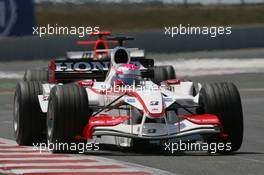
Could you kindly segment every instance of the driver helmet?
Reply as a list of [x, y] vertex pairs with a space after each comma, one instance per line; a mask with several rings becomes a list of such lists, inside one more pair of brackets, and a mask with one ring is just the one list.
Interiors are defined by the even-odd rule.
[[140, 81], [141, 77], [141, 73], [138, 67], [134, 64], [121, 64], [116, 70], [115, 75], [113, 77], [112, 82], [112, 86], [113, 84], [120, 85], [129, 85], [138, 84]]

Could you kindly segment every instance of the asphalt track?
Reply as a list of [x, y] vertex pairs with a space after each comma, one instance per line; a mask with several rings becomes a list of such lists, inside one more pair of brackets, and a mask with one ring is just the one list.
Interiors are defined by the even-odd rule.
[[[204, 152], [180, 152], [174, 155], [170, 155], [153, 151], [145, 150], [137, 152], [129, 150], [115, 150], [111, 149], [95, 153], [89, 153], [81, 156], [90, 156], [89, 154], [99, 157], [103, 157], [138, 164], [144, 166], [160, 169], [176, 174], [194, 175], [199, 174], [203, 175], [210, 174], [220, 175], [224, 174], [245, 175], [251, 174], [262, 175], [264, 171], [264, 115], [264, 73], [239, 73], [241, 74], [218, 75], [191, 77], [187, 77], [190, 79], [203, 82], [211, 82], [232, 81], [237, 85], [240, 91], [242, 99], [244, 116], [244, 140], [241, 149], [237, 152], [231, 155], [210, 155]], [[17, 80], [1, 79], [0, 88], [0, 137], [4, 138], [13, 139], [12, 122], [12, 109], [13, 87]], [[27, 65], [20, 65], [23, 67], [31, 66], [29, 62]]]

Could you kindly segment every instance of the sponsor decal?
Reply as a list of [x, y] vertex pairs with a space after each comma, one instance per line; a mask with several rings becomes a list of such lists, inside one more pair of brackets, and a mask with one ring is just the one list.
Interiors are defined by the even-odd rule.
[[152, 112], [160, 110], [158, 108], [154, 108], [150, 110], [154, 111]]
[[82, 57], [83, 58], [94, 58], [94, 54], [91, 52], [83, 52]]
[[95, 70], [108, 70], [109, 64], [111, 62], [79, 62], [75, 63], [71, 62], [59, 62], [61, 63], [56, 63], [56, 71], [60, 72], [69, 71], [78, 71], [83, 72]]
[[164, 101], [167, 102], [172, 102], [174, 100], [171, 98], [164, 98]]
[[155, 106], [159, 105], [159, 101], [150, 101], [150, 106]]
[[[108, 70], [109, 68], [110, 63], [109, 61], [101, 62], [96, 61], [88, 62], [80, 61], [82, 62], [59, 62], [55, 63], [56, 65], [56, 71], [59, 72], [71, 72], [73, 71], [84, 72], [98, 70]], [[141, 65], [138, 61], [137, 64]], [[137, 62], [133, 62], [134, 65]]]
[[156, 129], [148, 129], [147, 132], [150, 133], [156, 133]]
[[137, 101], [133, 98], [127, 98], [127, 102], [130, 103], [135, 103]]
[[43, 95], [43, 101], [48, 101], [49, 99], [49, 95]]

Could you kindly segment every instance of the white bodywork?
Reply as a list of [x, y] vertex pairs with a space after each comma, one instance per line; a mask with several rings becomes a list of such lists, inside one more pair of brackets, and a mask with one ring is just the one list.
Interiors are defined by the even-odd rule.
[[[93, 117], [100, 117], [101, 115], [116, 116], [128, 116], [131, 118], [124, 122], [114, 126], [97, 126], [93, 128], [93, 138], [98, 140], [103, 143], [117, 144], [121, 146], [131, 146], [131, 139], [138, 138], [153, 140], [172, 139], [179, 138], [179, 137], [199, 135], [207, 133], [219, 133], [220, 129], [214, 125], [202, 125], [196, 124], [185, 119], [177, 119], [178, 114], [173, 110], [165, 111], [168, 109], [176, 102], [183, 106], [197, 106], [198, 104], [199, 92], [201, 88], [201, 84], [198, 84], [198, 88], [195, 96], [193, 97], [194, 83], [190, 81], [183, 81], [179, 83], [167, 85], [165, 81], [160, 87], [149, 80], [142, 80], [138, 86], [130, 86], [129, 89], [119, 89], [117, 90], [111, 86], [111, 79], [115, 72], [115, 70], [118, 65], [113, 60], [114, 54], [116, 50], [115, 49], [110, 51], [113, 53], [111, 57], [111, 67], [104, 82], [94, 82], [92, 86], [86, 87], [86, 91], [88, 95], [89, 105], [90, 108], [103, 107], [111, 103], [127, 91], [132, 91], [134, 95], [125, 94], [113, 104], [110, 105], [114, 106], [120, 102], [124, 103], [120, 106], [127, 109], [111, 109], [107, 108], [95, 116]], [[41, 108], [43, 112], [47, 112], [48, 106], [48, 99], [50, 91], [54, 86], [58, 86], [63, 84], [43, 84], [43, 94], [38, 96]], [[131, 57], [131, 53], [138, 54], [142, 54], [141, 50], [131, 49], [127, 51]], [[75, 58], [80, 57], [84, 53], [74, 54], [68, 53], [68, 57]], [[150, 122], [153, 121], [159, 121], [160, 118], [162, 122]], [[83, 80], [87, 82], [92, 80]], [[138, 119], [138, 121], [133, 121], [134, 119]]]

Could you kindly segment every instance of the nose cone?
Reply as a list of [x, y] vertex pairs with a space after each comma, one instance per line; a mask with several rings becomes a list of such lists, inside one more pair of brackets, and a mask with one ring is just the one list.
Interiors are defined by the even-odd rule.
[[163, 117], [165, 113], [164, 110], [164, 105], [162, 93], [159, 91], [155, 91], [147, 92], [141, 91], [143, 92], [138, 92], [138, 93], [140, 100], [141, 103], [146, 113], [151, 117]]

